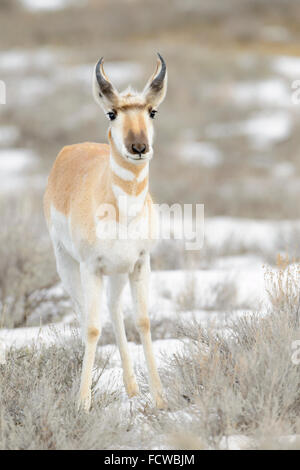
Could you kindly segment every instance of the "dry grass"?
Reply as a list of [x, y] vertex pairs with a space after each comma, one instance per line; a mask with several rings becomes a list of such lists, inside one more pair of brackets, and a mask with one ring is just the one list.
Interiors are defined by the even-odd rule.
[[300, 401], [299, 390], [299, 366], [294, 365], [291, 359], [291, 346], [298, 333], [290, 326], [289, 315], [282, 313], [280, 317], [271, 315], [264, 319], [257, 316], [249, 320], [238, 320], [230, 326], [231, 337], [226, 339], [211, 332], [204, 332], [201, 327], [194, 324], [190, 330], [185, 330], [188, 340], [183, 354], [169, 360], [169, 384], [176, 383], [171, 389], [173, 405], [182, 408], [185, 402], [186, 417], [182, 421], [170, 420], [170, 428], [182, 434], [188, 432], [206, 442], [206, 446], [219, 448], [223, 437], [238, 434], [253, 438], [253, 447], [261, 447], [261, 441], [267, 438], [271, 441], [285, 434], [298, 434], [300, 429], [299, 412]]
[[277, 270], [273, 270], [268, 267], [265, 272], [266, 287], [270, 302], [274, 310], [279, 313], [287, 308], [291, 314], [291, 318], [295, 320], [297, 326], [299, 326], [300, 296], [300, 266], [298, 261], [289, 259], [288, 254], [284, 257], [279, 254], [277, 257]]
[[213, 294], [211, 299], [201, 299], [197, 293], [197, 284], [194, 272], [192, 270], [186, 273], [184, 286], [178, 293], [176, 299], [176, 307], [179, 312], [185, 311], [202, 310], [211, 310], [230, 311], [236, 303], [236, 298], [237, 290], [235, 281], [229, 278], [223, 281], [224, 282], [215, 281], [213, 286], [210, 288]]
[[[0, 421], [1, 449], [54, 449], [106, 448], [117, 443], [114, 436], [118, 433], [118, 439], [121, 435], [126, 442], [126, 428], [128, 421], [122, 420], [116, 405], [116, 395], [106, 390], [99, 394], [97, 403], [90, 415], [78, 414], [75, 407], [83, 349], [78, 338], [75, 333], [73, 337], [69, 342], [59, 342], [54, 346], [37, 348], [33, 346], [16, 350], [12, 348], [7, 352], [7, 364], [1, 367], [1, 414]], [[96, 362], [98, 374], [102, 372], [108, 359], [98, 355]], [[108, 411], [108, 405], [112, 405]]]
[[40, 208], [35, 195], [26, 194], [19, 199], [12, 198], [5, 201], [0, 201], [0, 214], [2, 226], [0, 234], [0, 326], [15, 327], [27, 325], [28, 319], [46, 300], [52, 302], [49, 298], [49, 289], [55, 285], [58, 280], [49, 241], [45, 236], [45, 227]]
[[253, 448], [299, 448], [299, 438], [292, 440], [286, 436], [300, 434], [300, 366], [292, 363], [292, 344], [300, 335], [295, 319], [295, 309], [288, 295], [281, 299], [280, 308], [232, 321], [222, 333], [205, 329], [195, 322], [184, 326], [178, 326], [184, 345], [182, 352], [164, 356], [161, 366], [161, 374], [169, 402], [169, 410], [164, 412], [156, 411], [147, 397], [148, 388], [143, 370], [137, 371], [143, 395], [129, 405], [108, 383], [106, 390], [96, 391], [95, 386], [98, 378], [104, 370], [109, 371], [109, 358], [105, 357], [99, 348], [95, 365], [94, 396], [93, 407], [89, 415], [77, 414], [75, 407], [83, 351], [76, 333], [68, 342], [57, 339], [56, 344], [49, 347], [43, 346], [38, 348], [33, 345], [20, 349], [11, 348], [8, 352], [6, 365], [0, 366], [1, 417], [0, 422], [0, 448], [5, 449], [90, 449], [151, 448], [159, 446], [181, 449], [224, 448], [224, 439], [233, 435], [242, 436], [243, 446]]
[[[150, 61], [154, 50], [160, 50], [167, 59], [170, 79], [168, 95], [157, 121], [156, 151], [151, 170], [151, 187], [156, 202], [204, 202], [206, 215], [220, 215], [262, 218], [298, 218], [299, 124], [294, 110], [252, 103], [245, 107], [233, 104], [231, 95], [237, 83], [278, 78], [290, 89], [290, 79], [275, 74], [271, 61], [278, 55], [299, 54], [299, 4], [298, 0], [274, 1], [271, 9], [269, 0], [191, 1], [184, 12], [181, 1], [163, 5], [159, 0], [133, 2], [134, 14], [125, 2], [90, 0], [82, 11], [73, 8], [48, 14], [24, 12], [17, 0], [3, 0], [0, 7], [0, 41], [2, 50], [52, 48], [58, 61], [46, 69], [37, 65], [22, 71], [22, 82], [42, 79], [56, 90], [52, 94], [41, 95], [35, 102], [13, 103], [14, 92], [20, 83], [15, 69], [4, 71], [1, 77], [8, 85], [8, 105], [1, 108], [0, 125], [15, 125], [20, 132], [14, 146], [33, 149], [40, 157], [34, 173], [47, 174], [55, 156], [63, 145], [86, 140], [105, 141], [107, 121], [93, 104], [90, 88], [79, 79], [64, 83], [54, 82], [59, 66], [66, 76], [71, 76], [73, 66], [92, 63], [103, 53], [108, 61], [128, 60], [140, 62], [145, 74], [135, 85], [141, 87], [152, 71]], [[154, 409], [147, 395], [148, 389], [144, 370], [137, 371], [143, 395], [129, 404], [111, 385], [99, 391], [96, 386], [98, 377], [104, 372], [109, 373], [110, 363], [100, 346], [96, 357], [93, 407], [89, 415], [78, 414], [75, 408], [83, 353], [80, 339], [75, 332], [68, 342], [57, 336], [53, 346], [29, 345], [25, 348], [8, 348], [6, 365], [0, 365], [0, 449], [81, 449], [154, 448], [161, 447], [181, 449], [224, 448], [224, 436], [241, 435], [248, 437], [242, 445], [253, 448], [300, 448], [299, 437], [292, 441], [286, 437], [300, 432], [300, 368], [291, 361], [293, 341], [299, 339], [299, 265], [280, 258], [277, 270], [266, 272], [270, 309], [228, 324], [223, 333], [205, 329], [196, 322], [178, 328], [177, 336], [184, 341], [183, 352], [162, 358], [161, 373], [169, 401], [169, 410], [161, 413]], [[0, 326], [15, 327], [55, 321], [63, 316], [70, 307], [54, 294], [57, 278], [52, 251], [42, 218], [40, 193], [31, 195], [29, 191], [11, 199], [0, 195]], [[280, 109], [289, 114], [292, 124], [291, 136], [268, 150], [258, 150], [252, 147], [253, 142], [243, 136], [213, 138], [207, 131], [212, 124], [243, 121], [267, 108], [269, 112]], [[246, 254], [251, 248], [230, 241], [219, 250], [207, 245], [198, 253], [186, 253], [180, 243], [162, 243], [152, 256], [154, 269], [182, 269], [209, 268], [218, 257]], [[193, 166], [181, 160], [177, 150], [185, 139], [196, 141], [209, 141], [219, 149], [225, 158], [217, 167]], [[210, 307], [199, 303], [191, 273], [183, 290], [177, 294], [178, 308], [183, 311]], [[235, 299], [235, 286], [229, 281], [215, 286], [214, 309], [230, 309]], [[153, 339], [175, 337], [175, 333], [165, 319], [152, 322]], [[280, 42], [264, 38], [265, 27], [274, 25], [287, 32], [288, 39]], [[298, 233], [278, 240], [278, 250], [289, 248], [299, 257]], [[280, 162], [292, 163], [295, 171], [288, 179], [277, 179], [272, 170]], [[129, 340], [138, 343], [139, 337], [129, 316], [125, 321]], [[101, 345], [114, 343], [112, 329], [103, 331]], [[274, 250], [262, 253], [254, 246], [251, 251], [272, 262]], [[184, 75], [178, 73], [178, 63]]]

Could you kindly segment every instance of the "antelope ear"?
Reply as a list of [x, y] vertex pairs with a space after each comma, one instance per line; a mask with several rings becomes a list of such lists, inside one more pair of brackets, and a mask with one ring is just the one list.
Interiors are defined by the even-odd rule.
[[154, 73], [149, 80], [143, 92], [146, 99], [147, 103], [154, 107], [158, 107], [164, 99], [166, 94], [167, 88], [167, 71], [165, 62], [161, 55], [158, 52], [158, 60], [155, 72]]
[[106, 75], [104, 71], [103, 64], [103, 56], [98, 62], [95, 67], [93, 78], [93, 94], [96, 101], [104, 110], [106, 112], [117, 106], [118, 100], [118, 92], [112, 84]]

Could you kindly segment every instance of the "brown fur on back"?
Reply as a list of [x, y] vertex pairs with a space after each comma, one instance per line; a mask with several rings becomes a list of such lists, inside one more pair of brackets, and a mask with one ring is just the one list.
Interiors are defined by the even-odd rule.
[[[55, 161], [49, 176], [48, 183], [44, 198], [44, 210], [46, 219], [49, 226], [51, 225], [51, 205], [70, 220], [72, 232], [78, 229], [82, 237], [91, 243], [96, 239], [95, 215], [100, 204], [105, 203], [114, 205], [117, 220], [119, 216], [117, 202], [111, 188], [111, 182], [117, 183], [126, 193], [139, 194], [145, 187], [147, 183], [147, 178], [139, 183], [121, 180], [117, 175], [110, 173], [110, 146], [106, 144], [87, 142], [64, 147], [58, 155]], [[115, 155], [118, 164], [138, 175], [145, 166], [127, 162], [122, 158]], [[152, 202], [149, 192], [145, 201], [151, 206]]]
[[[77, 144], [64, 147], [58, 155], [50, 173], [47, 187], [44, 198], [44, 208], [45, 214], [48, 224], [50, 223], [50, 210], [52, 205], [60, 212], [68, 217], [72, 211], [72, 225], [78, 223], [81, 228], [85, 228], [89, 233], [85, 233], [90, 239], [91, 231], [93, 224], [93, 210], [97, 203], [94, 197], [98, 195], [101, 200], [106, 199], [104, 194], [108, 192], [108, 182], [103, 178], [99, 178], [109, 164], [109, 145], [88, 142]], [[103, 187], [96, 188], [100, 180]]]

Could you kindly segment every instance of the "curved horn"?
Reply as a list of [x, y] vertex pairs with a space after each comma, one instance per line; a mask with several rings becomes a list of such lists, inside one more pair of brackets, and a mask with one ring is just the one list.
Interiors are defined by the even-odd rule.
[[98, 84], [101, 91], [99, 94], [101, 98], [103, 93], [107, 98], [112, 99], [114, 96], [114, 89], [112, 85], [108, 80], [103, 68], [103, 58], [102, 56], [96, 65], [95, 71]]
[[163, 100], [165, 96], [167, 87], [167, 71], [166, 64], [162, 56], [157, 52], [158, 58], [156, 69], [154, 73], [149, 80], [143, 92], [145, 96], [148, 103], [152, 106], [157, 107]]
[[154, 78], [150, 84], [150, 87], [156, 92], [160, 91], [163, 87], [164, 80], [166, 75], [166, 65], [164, 60], [162, 56], [158, 53], [157, 54], [159, 59], [161, 63], [161, 67], [160, 71], [156, 77]]

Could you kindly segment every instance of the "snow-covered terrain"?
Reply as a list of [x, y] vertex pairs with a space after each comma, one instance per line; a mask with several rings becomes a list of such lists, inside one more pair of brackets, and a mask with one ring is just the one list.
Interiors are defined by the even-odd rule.
[[[150, 317], [153, 324], [160, 322], [166, 330], [175, 331], [175, 326], [195, 321], [206, 327], [215, 328], [225, 332], [229, 321], [240, 316], [251, 315], [263, 305], [267, 303], [262, 262], [259, 257], [240, 256], [226, 259], [219, 258], [215, 260], [215, 267], [205, 270], [181, 271], [153, 271], [151, 277], [150, 300]], [[61, 322], [51, 325], [0, 330], [0, 348], [5, 356], [5, 349], [11, 346], [19, 348], [33, 344], [37, 347], [63, 341], [78, 333], [78, 328], [74, 322], [74, 316], [71, 312]], [[262, 242], [271, 231], [272, 224], [261, 223], [250, 221], [246, 222], [242, 221], [222, 219], [212, 219], [206, 221], [206, 234], [213, 242], [221, 244], [221, 236], [224, 242], [234, 233], [241, 238], [248, 233], [249, 241]], [[101, 375], [95, 390], [109, 389], [122, 392], [124, 407], [128, 406], [128, 400], [123, 389], [121, 362], [117, 348], [114, 344], [100, 345], [101, 352], [109, 358], [105, 371]], [[154, 349], [159, 365], [160, 358], [171, 357], [175, 352], [179, 353], [184, 346], [184, 339], [168, 338], [154, 340]], [[141, 345], [132, 342], [128, 345], [136, 367], [139, 371], [145, 368], [144, 357]], [[131, 300], [129, 286], [126, 286], [123, 298], [123, 308], [125, 320], [132, 316]], [[111, 327], [108, 309], [105, 302], [101, 312], [103, 330]], [[59, 285], [52, 289], [51, 296], [58, 298], [63, 294], [62, 286]], [[227, 308], [219, 307], [223, 305]]]
[[[4, 225], [0, 269], [0, 373], [1, 387], [0, 446], [26, 448], [27, 438], [37, 447], [111, 447], [120, 437], [94, 438], [96, 429], [102, 435], [121, 429], [123, 448], [131, 448], [138, 440], [127, 437], [135, 426], [138, 437], [145, 435], [140, 447], [170, 448], [169, 438], [175, 428], [196, 438], [195, 447], [201, 449], [201, 438], [206, 439], [205, 448], [240, 449], [255, 447], [257, 436], [268, 437], [271, 426], [278, 447], [300, 446], [299, 423], [292, 407], [299, 413], [297, 371], [291, 360], [291, 345], [298, 333], [289, 324], [295, 310], [299, 312], [297, 282], [284, 292], [286, 277], [281, 278], [279, 315], [293, 312], [288, 322], [276, 323], [276, 305], [266, 288], [278, 255], [299, 259], [300, 222], [297, 202], [299, 198], [299, 91], [300, 65], [295, 8], [265, 16], [263, 0], [259, 16], [252, 8], [244, 18], [239, 4], [238, 22], [232, 20], [233, 0], [228, 13], [224, 2], [175, 1], [172, 9], [162, 8], [156, 0], [150, 8], [141, 1], [120, 2], [77, 0], [6, 0], [0, 8], [2, 22], [8, 14], [16, 28], [2, 27], [2, 47], [0, 53], [0, 77], [6, 92], [6, 104], [0, 108], [0, 196]], [[119, 91], [129, 85], [142, 89], [154, 66], [156, 49], [166, 58], [170, 80], [167, 97], [156, 119], [155, 156], [151, 169], [151, 190], [155, 200], [182, 205], [190, 202], [204, 206], [204, 218], [199, 221], [203, 244], [200, 250], [187, 252], [184, 240], [162, 240], [153, 251], [149, 306], [154, 350], [165, 388], [171, 395], [169, 411], [158, 412], [153, 407], [148, 388], [144, 355], [135, 326], [129, 285], [124, 291], [123, 310], [130, 351], [142, 392], [140, 397], [128, 400], [123, 383], [123, 373], [105, 297], [100, 311], [102, 331], [95, 362], [93, 392], [95, 401], [89, 416], [98, 414], [109, 421], [97, 419], [89, 437], [73, 444], [72, 438], [53, 440], [54, 422], [81, 437], [85, 432], [85, 426], [69, 425], [68, 419], [75, 410], [83, 351], [78, 340], [82, 334], [71, 304], [56, 276], [52, 253], [42, 214], [42, 196], [54, 157], [63, 145], [87, 140], [106, 141], [107, 121], [95, 104], [91, 92], [91, 80], [95, 62], [103, 54], [105, 58], [105, 72]], [[221, 339], [209, 357], [209, 347], [198, 330]], [[171, 238], [180, 231], [182, 219], [175, 217]], [[235, 332], [239, 348], [226, 350]], [[185, 221], [192, 232], [196, 221], [191, 217]], [[12, 429], [6, 437], [3, 415]], [[65, 360], [67, 370], [75, 369], [68, 378], [63, 365]], [[204, 364], [208, 356], [215, 369]], [[27, 366], [23, 381], [17, 380]], [[24, 438], [18, 440], [18, 433], [23, 429]], [[115, 406], [117, 419], [111, 418]], [[158, 423], [165, 434], [161, 438]]]

